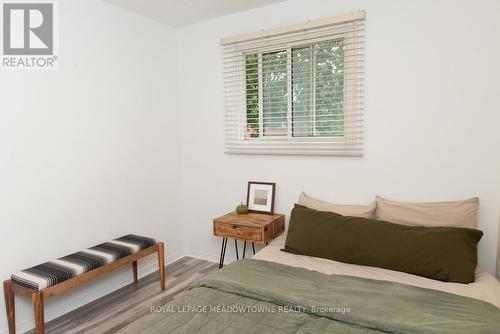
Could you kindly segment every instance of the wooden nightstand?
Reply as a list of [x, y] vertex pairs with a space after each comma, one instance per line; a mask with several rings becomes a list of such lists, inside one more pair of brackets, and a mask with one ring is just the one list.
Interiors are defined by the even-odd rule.
[[237, 260], [239, 258], [237, 240], [244, 241], [243, 258], [245, 257], [246, 247], [246, 242], [251, 242], [254, 255], [255, 249], [254, 243], [265, 244], [278, 236], [284, 231], [285, 225], [285, 216], [282, 214], [263, 214], [257, 213], [239, 214], [232, 212], [214, 219], [213, 224], [214, 235], [223, 237], [220, 257], [219, 268], [223, 267], [228, 238], [235, 239], [235, 248]]

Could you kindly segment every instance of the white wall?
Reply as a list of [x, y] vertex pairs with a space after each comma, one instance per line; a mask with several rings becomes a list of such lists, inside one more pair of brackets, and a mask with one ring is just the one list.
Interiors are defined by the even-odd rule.
[[[183, 217], [189, 231], [188, 247], [193, 255], [214, 259], [218, 257], [220, 240], [212, 237], [211, 218], [224, 213], [245, 199], [247, 180], [277, 181], [276, 211], [288, 214], [299, 194], [303, 190], [316, 197], [339, 202], [371, 202], [377, 193], [394, 200], [415, 201], [453, 200], [477, 196], [481, 198], [480, 229], [486, 233], [480, 244], [480, 264], [490, 271], [494, 272], [497, 247], [500, 194], [500, 157], [498, 153], [500, 114], [500, 86], [497, 81], [500, 74], [500, 47], [498, 42], [500, 2], [494, 0], [464, 1], [335, 0], [291, 0], [286, 2], [193, 25], [178, 31], [180, 65], [179, 82], [181, 88], [183, 141], [182, 160], [184, 210]], [[365, 154], [363, 158], [224, 155], [224, 117], [220, 38], [344, 13], [358, 9], [367, 10]]]
[[[177, 140], [179, 133], [176, 125], [179, 120], [175, 106], [176, 84], [172, 77], [175, 60], [173, 31], [165, 26], [95, 0], [60, 0], [60, 39], [61, 53], [59, 70], [47, 72], [0, 72], [0, 279], [7, 279], [12, 272], [79, 250], [127, 233], [150, 235], [166, 241], [167, 261], [182, 254], [184, 248], [180, 218], [180, 150]], [[46, 303], [46, 320], [55, 317], [132, 281], [131, 268], [125, 269], [51, 299]], [[24, 299], [17, 299], [17, 316], [19, 333], [31, 328], [33, 315], [30, 303]], [[142, 273], [156, 269], [156, 258], [143, 259]], [[3, 301], [0, 305], [0, 331], [6, 328], [5, 310]]]

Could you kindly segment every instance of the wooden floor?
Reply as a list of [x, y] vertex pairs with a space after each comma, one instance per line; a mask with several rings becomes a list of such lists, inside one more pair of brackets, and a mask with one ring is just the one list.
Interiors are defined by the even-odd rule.
[[138, 285], [130, 284], [112, 293], [49, 322], [45, 326], [47, 334], [93, 333], [97, 334], [112, 333], [146, 314], [150, 313], [151, 306], [162, 305], [173, 299], [177, 295], [186, 289], [192, 281], [216, 269], [218, 264], [194, 258], [185, 257], [166, 267], [166, 291], [160, 294], [158, 272], [153, 273], [139, 280]]

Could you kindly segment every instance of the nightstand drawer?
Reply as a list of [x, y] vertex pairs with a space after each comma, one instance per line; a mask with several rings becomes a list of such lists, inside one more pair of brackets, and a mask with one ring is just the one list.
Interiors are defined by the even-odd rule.
[[237, 239], [261, 243], [262, 241], [262, 230], [263, 229], [240, 225], [236, 223], [233, 224], [229, 223], [222, 223], [214, 222], [214, 234], [217, 236], [227, 237]]

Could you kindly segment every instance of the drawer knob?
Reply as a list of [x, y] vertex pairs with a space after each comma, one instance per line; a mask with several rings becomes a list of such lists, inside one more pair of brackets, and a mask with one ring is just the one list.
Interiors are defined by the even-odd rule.
[[235, 225], [231, 226], [233, 227], [233, 229], [239, 230], [242, 228], [239, 226]]

